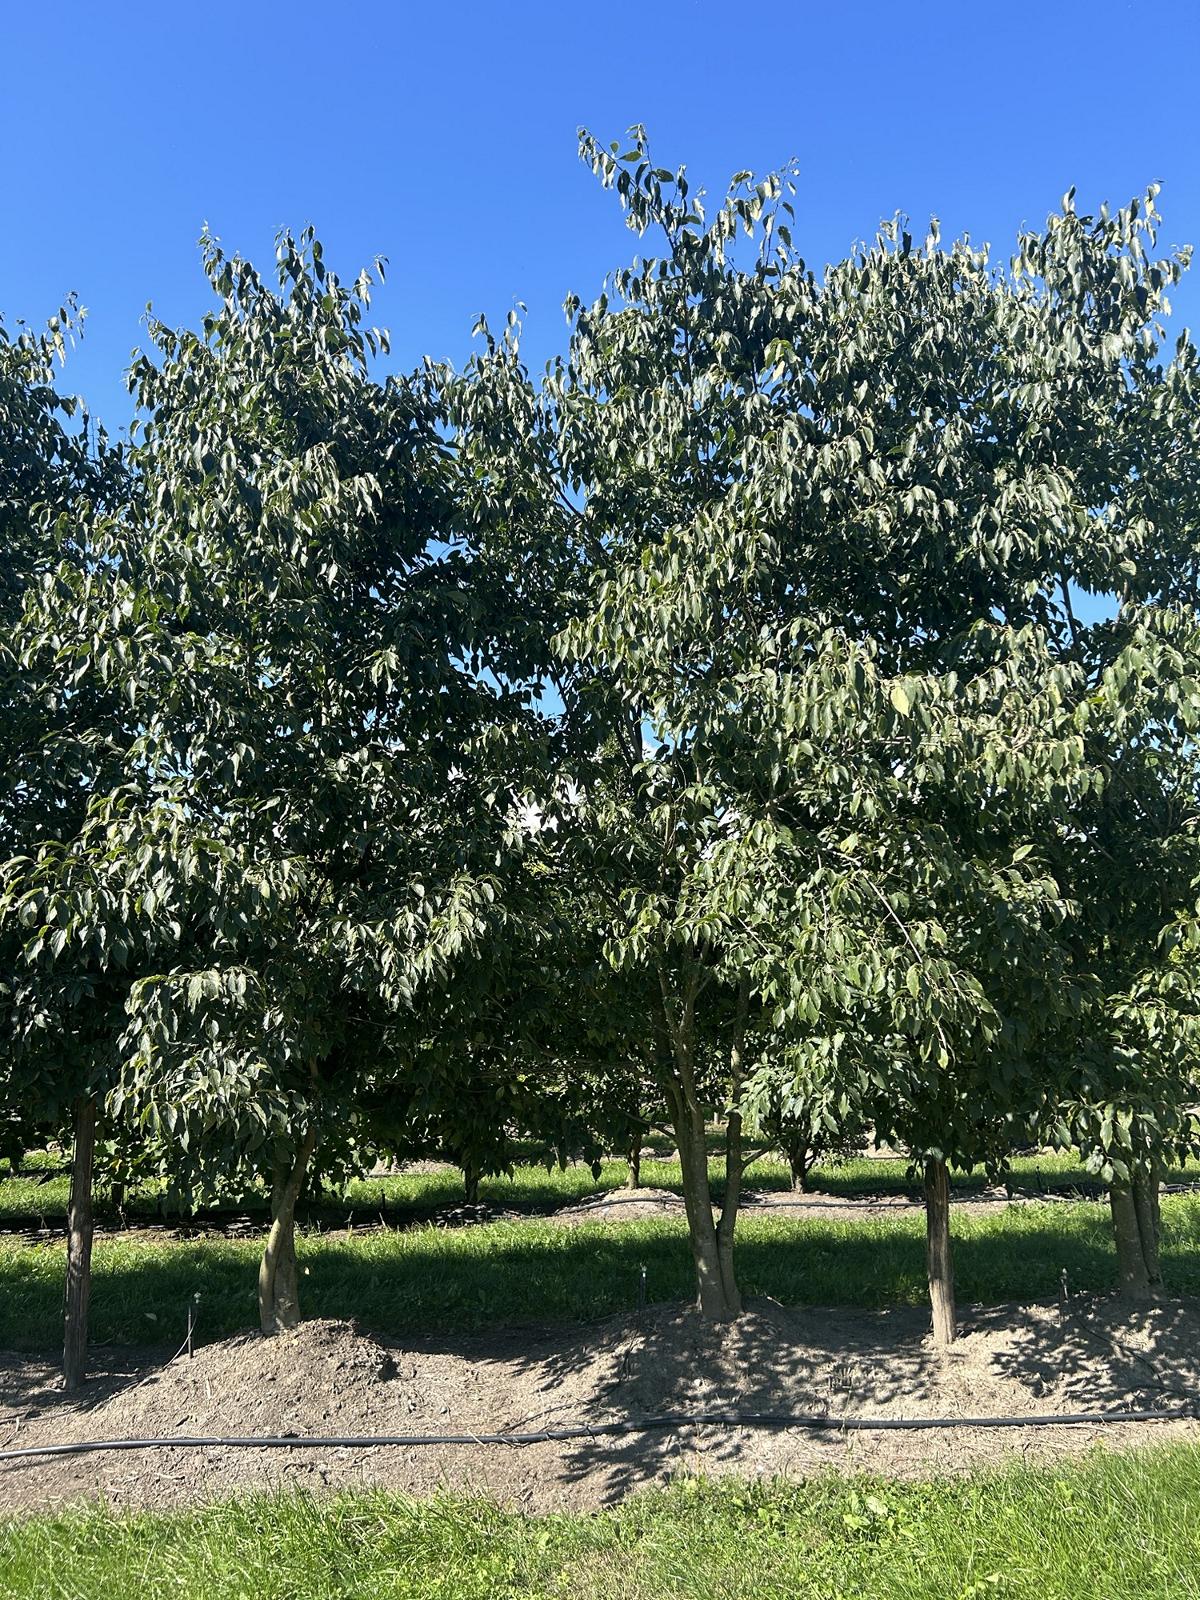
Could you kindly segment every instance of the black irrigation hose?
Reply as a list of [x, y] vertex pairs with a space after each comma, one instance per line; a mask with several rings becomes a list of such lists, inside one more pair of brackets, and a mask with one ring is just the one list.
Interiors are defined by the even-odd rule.
[[692, 1427], [800, 1428], [817, 1431], [907, 1431], [939, 1429], [1100, 1425], [1200, 1418], [1199, 1402], [1157, 1410], [1122, 1410], [1022, 1416], [901, 1418], [841, 1416], [799, 1413], [731, 1413], [669, 1414], [638, 1420], [628, 1420], [518, 1433], [471, 1434], [231, 1436], [182, 1436], [84, 1441], [0, 1450], [0, 1462], [138, 1449], [183, 1448], [257, 1448], [312, 1449], [493, 1445], [518, 1447], [550, 1442], [568, 1442]]

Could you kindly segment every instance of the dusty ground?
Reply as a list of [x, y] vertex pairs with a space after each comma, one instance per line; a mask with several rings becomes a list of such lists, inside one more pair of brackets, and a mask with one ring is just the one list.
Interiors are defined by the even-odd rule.
[[[930, 1352], [920, 1311], [787, 1310], [760, 1300], [733, 1329], [702, 1325], [690, 1309], [661, 1308], [580, 1328], [546, 1328], [400, 1348], [334, 1322], [311, 1322], [273, 1342], [249, 1335], [211, 1345], [157, 1370], [147, 1352], [114, 1358], [76, 1399], [56, 1393], [51, 1362], [0, 1355], [0, 1446], [99, 1438], [184, 1434], [502, 1432], [716, 1409], [901, 1417], [1049, 1413], [1126, 1406], [1159, 1408], [1196, 1394], [1200, 1367], [1200, 1302], [1175, 1302], [1130, 1316], [1109, 1302], [1075, 1303], [1068, 1319], [1044, 1304], [967, 1313], [965, 1335], [944, 1360]], [[862, 1433], [679, 1428], [642, 1435], [536, 1446], [277, 1450], [159, 1449], [0, 1465], [0, 1508], [29, 1510], [96, 1495], [116, 1505], [166, 1506], [281, 1484], [319, 1490], [372, 1484], [424, 1495], [442, 1487], [493, 1494], [508, 1504], [535, 1510], [600, 1506], [679, 1472], [804, 1475], [824, 1466], [909, 1475], [964, 1469], [1003, 1457], [1200, 1435], [1200, 1423]]]
[[[801, 1217], [808, 1215], [839, 1221], [856, 1221], [884, 1215], [925, 1212], [923, 1202], [890, 1193], [853, 1199], [822, 1193], [803, 1194], [777, 1190], [748, 1191], [741, 1197], [741, 1213], [747, 1215], [780, 1212]], [[609, 1191], [557, 1210], [540, 1219], [572, 1226], [591, 1221], [624, 1222], [659, 1216], [686, 1217], [683, 1198], [669, 1190], [649, 1188], [621, 1189]], [[1015, 1193], [1011, 1201], [1003, 1188], [994, 1188], [967, 1199], [954, 1199], [954, 1215], [993, 1213], [1001, 1205], [1044, 1204], [1059, 1199], [1073, 1201], [1078, 1197]], [[523, 1213], [492, 1211], [480, 1220], [515, 1219]]]

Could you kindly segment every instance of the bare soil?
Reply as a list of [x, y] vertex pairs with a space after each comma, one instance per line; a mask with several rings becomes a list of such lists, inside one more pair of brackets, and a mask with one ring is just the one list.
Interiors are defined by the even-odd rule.
[[[740, 1213], [746, 1215], [783, 1212], [801, 1216], [809, 1214], [831, 1220], [855, 1222], [887, 1215], [924, 1213], [924, 1202], [893, 1193], [849, 1199], [834, 1194], [752, 1189], [741, 1196]], [[625, 1222], [657, 1217], [686, 1217], [684, 1198], [667, 1189], [644, 1188], [606, 1191], [547, 1214], [543, 1220], [573, 1227], [586, 1222]], [[1003, 1188], [987, 1189], [970, 1199], [953, 1199], [954, 1216], [994, 1213], [998, 1206], [1017, 1206], [1053, 1203], [1055, 1195], [1014, 1195], [1011, 1200]], [[522, 1213], [493, 1211], [484, 1220], [515, 1218]], [[1077, 1196], [1064, 1196], [1063, 1200], [1077, 1200]]]
[[[963, 1336], [945, 1357], [929, 1349], [923, 1312], [790, 1309], [758, 1300], [734, 1326], [704, 1325], [690, 1308], [663, 1307], [582, 1327], [540, 1327], [402, 1348], [335, 1321], [314, 1321], [272, 1340], [249, 1334], [201, 1348], [158, 1368], [152, 1352], [94, 1353], [99, 1373], [77, 1397], [60, 1394], [52, 1361], [0, 1354], [0, 1448], [86, 1439], [202, 1435], [512, 1432], [715, 1409], [893, 1417], [1029, 1415], [1125, 1407], [1158, 1409], [1195, 1395], [1200, 1374], [1200, 1302], [1173, 1302], [1137, 1312], [1100, 1300], [1074, 1303], [1067, 1317], [1046, 1304], [968, 1312]], [[30, 1511], [90, 1497], [123, 1507], [167, 1507], [281, 1486], [325, 1490], [377, 1485], [423, 1496], [440, 1489], [490, 1493], [506, 1504], [534, 1511], [601, 1506], [679, 1473], [804, 1476], [823, 1468], [915, 1476], [955, 1472], [1018, 1455], [1055, 1455], [1088, 1447], [1200, 1436], [1200, 1423], [1166, 1421], [1140, 1425], [881, 1432], [676, 1428], [646, 1434], [520, 1447], [157, 1449], [0, 1464], [0, 1509]]]

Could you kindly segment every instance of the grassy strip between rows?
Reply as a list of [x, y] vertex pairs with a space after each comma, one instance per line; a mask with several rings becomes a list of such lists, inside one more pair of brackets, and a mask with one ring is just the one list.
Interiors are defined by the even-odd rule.
[[[510, 1175], [481, 1181], [480, 1199], [494, 1208], [550, 1212], [598, 1192], [615, 1192], [625, 1185], [629, 1168], [623, 1160], [607, 1160], [596, 1179], [589, 1165], [573, 1164], [564, 1169], [522, 1165]], [[463, 1179], [455, 1168], [439, 1171], [357, 1179], [323, 1197], [320, 1208], [365, 1217], [383, 1211], [428, 1213], [464, 1202]], [[15, 1219], [43, 1219], [51, 1223], [65, 1218], [69, 1185], [61, 1154], [29, 1158], [20, 1176], [0, 1176], [0, 1224]], [[852, 1199], [874, 1195], [906, 1195], [916, 1199], [920, 1192], [904, 1159], [862, 1159], [817, 1168], [812, 1177], [813, 1191]], [[1077, 1162], [1060, 1155], [1015, 1158], [1011, 1178], [1018, 1189], [1068, 1191], [1075, 1185], [1098, 1190], [1098, 1181]], [[777, 1193], [791, 1188], [787, 1166], [776, 1158], [763, 1158], [752, 1166], [746, 1180], [751, 1189]], [[682, 1193], [678, 1162], [648, 1158], [641, 1164], [642, 1185]], [[159, 1190], [152, 1186], [129, 1195], [124, 1213], [131, 1220], [158, 1217], [162, 1212]], [[984, 1173], [953, 1174], [954, 1191], [966, 1198], [987, 1186]], [[723, 1188], [723, 1159], [710, 1159], [710, 1180], [718, 1198]], [[1200, 1182], [1200, 1163], [1192, 1163], [1170, 1176], [1177, 1182]], [[102, 1219], [113, 1214], [103, 1186], [97, 1192], [97, 1214]], [[266, 1209], [266, 1195], [252, 1197], [246, 1209]]]
[[[531, 1321], [584, 1319], [634, 1308], [640, 1267], [645, 1265], [650, 1300], [684, 1300], [693, 1290], [692, 1270], [684, 1225], [673, 1218], [567, 1227], [537, 1218], [452, 1229], [426, 1227], [302, 1236], [300, 1243], [303, 1307], [307, 1315], [354, 1319], [379, 1333], [437, 1335]], [[212, 1237], [184, 1240], [132, 1234], [99, 1240], [94, 1257], [92, 1328], [96, 1342], [151, 1344], [182, 1339], [188, 1303], [199, 1294], [199, 1338], [207, 1341], [253, 1326], [255, 1271], [261, 1240]], [[790, 1304], [877, 1306], [924, 1303], [924, 1225], [918, 1213], [841, 1221], [807, 1215], [748, 1215], [739, 1223], [738, 1268], [744, 1290]], [[955, 1218], [957, 1285], [962, 1303], [988, 1304], [1054, 1297], [1065, 1267], [1073, 1290], [1103, 1292], [1115, 1287], [1115, 1263], [1106, 1206], [1082, 1202], [1028, 1204]], [[0, 1348], [53, 1348], [60, 1336], [64, 1245], [0, 1241]], [[1200, 1195], [1176, 1195], [1164, 1199], [1164, 1272], [1173, 1292], [1200, 1294]]]
[[801, 1484], [682, 1481], [602, 1513], [531, 1518], [502, 1511], [485, 1502], [442, 1499], [423, 1503], [377, 1493], [316, 1502], [307, 1498], [257, 1498], [169, 1515], [117, 1516], [95, 1508], [0, 1526], [0, 1593], [14, 1600], [121, 1600], [168, 1594], [182, 1600], [395, 1600], [395, 1596], [451, 1600], [531, 1600], [605, 1596], [609, 1600], [858, 1600], [1186, 1600], [1200, 1594], [1200, 1448], [1179, 1446], [1120, 1455], [1097, 1452], [1079, 1461], [921, 1484], [823, 1477]]

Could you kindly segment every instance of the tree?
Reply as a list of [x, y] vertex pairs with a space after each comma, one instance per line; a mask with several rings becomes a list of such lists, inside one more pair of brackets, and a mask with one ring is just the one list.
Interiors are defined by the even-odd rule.
[[5, 1035], [0, 1095], [12, 1139], [24, 1142], [69, 1124], [74, 1143], [68, 1234], [64, 1378], [69, 1389], [83, 1380], [92, 1228], [91, 1195], [97, 1100], [112, 1064], [113, 1033], [106, 1007], [74, 973], [69, 979], [47, 975], [44, 949], [61, 955], [66, 936], [58, 927], [37, 928], [39, 902], [24, 893], [26, 871], [51, 839], [78, 834], [93, 796], [120, 777], [126, 744], [120, 704], [106, 682], [85, 683], [74, 668], [92, 653], [103, 659], [104, 643], [91, 632], [65, 639], [44, 608], [59, 570], [80, 574], [95, 557], [94, 529], [120, 500], [125, 480], [121, 457], [53, 385], [53, 368], [79, 324], [70, 302], [40, 335], [24, 328], [12, 339], [0, 323], [0, 947], [3, 951], [0, 1009]]
[[[1142, 339], [1181, 263], [1152, 261], [1153, 204], [1080, 219], [1070, 195], [1042, 235], [1025, 237], [1007, 274], [966, 241], [917, 247], [900, 222], [818, 281], [793, 251], [784, 179], [739, 176], [710, 220], [681, 170], [658, 169], [638, 129], [627, 152], [582, 138], [583, 157], [618, 195], [637, 234], [657, 230], [665, 251], [614, 275], [593, 307], [570, 300], [571, 347], [539, 387], [522, 368], [515, 327], [492, 338], [455, 395], [465, 478], [482, 548], [525, 585], [532, 613], [555, 621], [541, 667], [574, 731], [557, 795], [552, 869], [595, 887], [604, 949], [622, 984], [640, 993], [656, 1079], [677, 1130], [702, 1309], [716, 1317], [737, 1314], [732, 1243], [742, 1165], [741, 1115], [787, 1090], [788, 1045], [813, 1035], [835, 1042], [847, 1066], [846, 1097], [911, 1105], [942, 1193], [940, 1164], [979, 1147], [978, 1084], [1002, 1123], [1011, 1110], [1010, 1073], [1032, 989], [1055, 1015], [1075, 999], [1030, 971], [1029, 953], [1049, 948], [1071, 913], [1070, 890], [1032, 853], [1106, 776], [1087, 756], [1090, 679], [1072, 644], [1070, 585], [1116, 589], [1138, 538], [1131, 515], [1154, 436], [1138, 425], [1161, 381]], [[719, 1109], [728, 1128], [726, 1202], [715, 1223], [708, 1189], [705, 1117]]]
[[1093, 758], [1109, 775], [1108, 782], [1077, 810], [1061, 844], [1063, 864], [1077, 886], [1073, 983], [1079, 996], [1078, 1018], [1062, 1037], [1052, 1037], [1046, 1071], [1052, 1087], [1042, 1119], [1045, 1137], [1063, 1147], [1075, 1147], [1109, 1185], [1121, 1293], [1145, 1299], [1160, 1291], [1158, 1188], [1165, 1171], [1200, 1149], [1196, 1106], [1200, 1042], [1200, 998], [1194, 977], [1200, 868], [1200, 799], [1194, 742], [1200, 703], [1200, 638], [1192, 610], [1125, 601], [1117, 618], [1088, 641], [1094, 687]]
[[133, 608], [112, 672], [137, 717], [137, 782], [120, 804], [94, 811], [92, 831], [64, 874], [110, 873], [111, 894], [78, 894], [66, 941], [96, 951], [122, 977], [125, 1023], [112, 1108], [154, 1146], [178, 1191], [189, 1199], [262, 1178], [271, 1196], [272, 1220], [258, 1279], [263, 1330], [290, 1325], [299, 1314], [294, 1232], [296, 1201], [314, 1169], [338, 1169], [362, 1138], [355, 1103], [384, 1060], [427, 1026], [420, 1003], [496, 918], [494, 868], [511, 832], [513, 732], [521, 723], [520, 701], [481, 676], [479, 652], [497, 628], [456, 537], [435, 410], [420, 379], [375, 382], [367, 367], [385, 339], [366, 324], [371, 276], [347, 286], [325, 267], [320, 244], [309, 234], [279, 239], [277, 289], [206, 238], [203, 264], [217, 304], [197, 332], [149, 324], [154, 348], [130, 373], [140, 417], [132, 457], [137, 489], [98, 566], [76, 578], [74, 604], [85, 623]]
[[841, 1161], [862, 1152], [868, 1128], [847, 1099], [843, 1110], [841, 1088], [833, 1063], [836, 1058], [836, 1043], [818, 1036], [806, 1049], [801, 1043], [793, 1048], [793, 1057], [785, 1069], [784, 1082], [769, 1087], [767, 1108], [757, 1131], [787, 1159], [792, 1189], [798, 1193], [809, 1193], [812, 1169], [821, 1161]]

